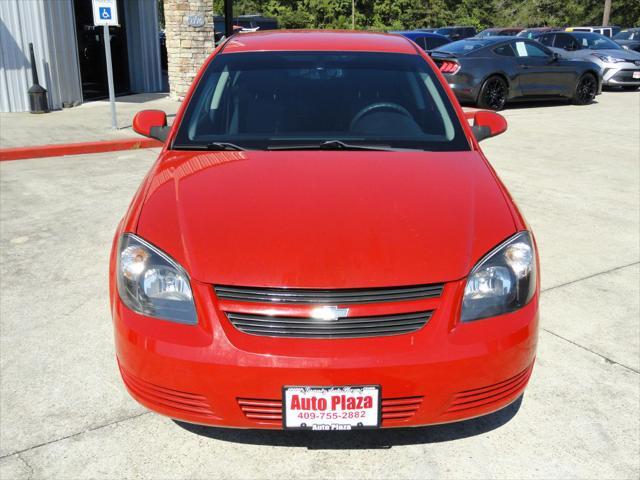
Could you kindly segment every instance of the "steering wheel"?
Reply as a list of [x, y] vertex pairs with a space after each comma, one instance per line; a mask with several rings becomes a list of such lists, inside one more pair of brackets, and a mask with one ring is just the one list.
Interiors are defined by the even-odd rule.
[[365, 116], [370, 114], [375, 111], [380, 110], [392, 110], [397, 112], [409, 118], [413, 119], [413, 117], [409, 111], [400, 105], [395, 103], [385, 102], [377, 102], [369, 105], [361, 109], [353, 118], [350, 124], [350, 130], [353, 131], [355, 125]]

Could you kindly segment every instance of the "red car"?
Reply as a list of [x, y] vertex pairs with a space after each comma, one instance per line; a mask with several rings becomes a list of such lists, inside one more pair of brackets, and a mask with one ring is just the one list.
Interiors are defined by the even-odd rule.
[[532, 372], [537, 344], [539, 284], [538, 261], [533, 236], [510, 196], [478, 146], [478, 140], [504, 132], [507, 123], [495, 112], [464, 114], [434, 63], [412, 42], [401, 36], [371, 33], [277, 31], [232, 37], [212, 54], [201, 69], [170, 129], [163, 111], [142, 111], [133, 119], [136, 132], [164, 140], [164, 148], [136, 194], [114, 237], [110, 267], [110, 296], [118, 364], [127, 389], [136, 400], [156, 412], [188, 422], [229, 427], [328, 430], [413, 426], [457, 421], [498, 411], [521, 396]]

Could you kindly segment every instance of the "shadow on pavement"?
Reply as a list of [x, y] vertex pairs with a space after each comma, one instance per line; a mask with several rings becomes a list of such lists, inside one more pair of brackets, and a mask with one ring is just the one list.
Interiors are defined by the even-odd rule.
[[620, 87], [604, 87], [603, 91], [609, 93], [623, 93], [627, 94], [631, 93], [635, 93], [639, 92], [637, 86], [635, 90], [630, 90], [624, 89]]
[[[160, 92], [158, 93], [151, 93], [129, 94], [116, 97], [116, 102], [123, 103], [143, 103], [155, 101], [160, 100], [169, 100], [169, 92]], [[101, 100], [103, 101], [109, 101], [108, 100]]]
[[[540, 108], [565, 107], [573, 104], [572, 102], [566, 99], [560, 99], [558, 100], [526, 101], [522, 101], [512, 102], [507, 104], [504, 109], [505, 111], [512, 110], [516, 110], [534, 108]], [[598, 103], [597, 98], [589, 104], [584, 106], [594, 105]]]
[[437, 443], [451, 441], [483, 434], [502, 426], [512, 419], [521, 407], [522, 397], [500, 411], [481, 417], [461, 422], [426, 427], [330, 432], [263, 430], [243, 430], [201, 426], [173, 420], [177, 425], [190, 432], [202, 436], [222, 441], [267, 446], [292, 447], [305, 447], [309, 449], [343, 450], [350, 449], [386, 449], [396, 446]]

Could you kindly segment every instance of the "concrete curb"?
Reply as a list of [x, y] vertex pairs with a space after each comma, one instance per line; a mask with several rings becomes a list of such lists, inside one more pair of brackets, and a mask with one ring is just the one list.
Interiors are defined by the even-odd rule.
[[164, 144], [154, 139], [148, 138], [133, 138], [131, 139], [123, 139], [92, 142], [43, 145], [27, 147], [9, 148], [0, 149], [0, 161], [5, 161], [58, 156], [86, 154], [107, 152], [123, 150], [131, 150], [143, 148], [158, 148]]

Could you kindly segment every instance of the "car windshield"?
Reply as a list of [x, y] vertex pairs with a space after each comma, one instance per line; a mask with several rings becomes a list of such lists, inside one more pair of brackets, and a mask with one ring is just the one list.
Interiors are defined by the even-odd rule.
[[614, 37], [615, 40], [630, 40], [639, 39], [640, 37], [640, 32], [625, 31], [621, 31], [616, 35]]
[[482, 38], [494, 36], [498, 36], [500, 31], [487, 29], [480, 32], [480, 33], [476, 35], [476, 38]]
[[338, 149], [354, 145], [444, 151], [469, 150], [469, 145], [453, 106], [431, 68], [421, 56], [412, 54], [350, 52], [260, 52], [248, 53], [218, 54], [207, 67], [190, 100], [173, 145], [174, 149], [232, 148], [260, 149], [300, 147], [306, 149], [322, 145]]
[[438, 48], [437, 52], [442, 52], [463, 55], [479, 49], [496, 42], [494, 40], [474, 38], [466, 39], [450, 43]]
[[622, 49], [622, 47], [613, 41], [606, 37], [602, 35], [593, 33], [574, 33], [572, 34], [582, 48], [587, 49], [597, 50], [614, 49]]

